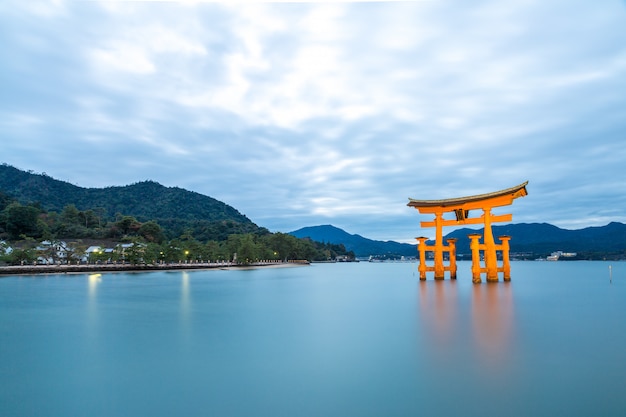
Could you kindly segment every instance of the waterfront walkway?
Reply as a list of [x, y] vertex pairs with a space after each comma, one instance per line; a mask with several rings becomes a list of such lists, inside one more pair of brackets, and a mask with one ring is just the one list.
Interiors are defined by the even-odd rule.
[[308, 261], [295, 260], [286, 262], [278, 261], [263, 261], [246, 264], [239, 264], [232, 262], [222, 262], [210, 263], [206, 262], [149, 264], [83, 264], [73, 265], [69, 264], [59, 265], [29, 265], [7, 266], [0, 266], [0, 276], [5, 275], [21, 275], [44, 274], [73, 273], [91, 273], [114, 272], [132, 272], [153, 271], [176, 270], [232, 269], [254, 268], [261, 267], [281, 267], [303, 265], [309, 265]]

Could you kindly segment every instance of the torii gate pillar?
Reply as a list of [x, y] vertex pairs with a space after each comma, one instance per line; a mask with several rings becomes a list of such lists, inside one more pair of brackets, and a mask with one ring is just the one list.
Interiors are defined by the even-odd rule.
[[[481, 273], [485, 273], [488, 282], [498, 281], [498, 272], [502, 272], [504, 281], [510, 280], [509, 246], [510, 237], [506, 236], [499, 237], [501, 244], [496, 244], [492, 230], [492, 223], [512, 220], [512, 214], [496, 215], [492, 214], [492, 208], [511, 205], [514, 199], [527, 195], [526, 187], [528, 181], [520, 185], [496, 192], [466, 197], [438, 200], [420, 200], [410, 199], [408, 206], [416, 208], [420, 213], [431, 214], [435, 216], [433, 221], [421, 222], [421, 227], [435, 227], [436, 231], [435, 245], [430, 246], [426, 244], [427, 238], [423, 237], [417, 238], [420, 263], [419, 267], [420, 279], [425, 280], [427, 271], [434, 271], [434, 279], [444, 279], [445, 271], [449, 271], [451, 280], [456, 278], [456, 249], [455, 240], [448, 239], [448, 246], [443, 245], [443, 226], [454, 226], [470, 224], [483, 224], [484, 228], [483, 244], [479, 243], [480, 234], [470, 234], [472, 254], [472, 278], [475, 283], [481, 282]], [[470, 210], [482, 209], [483, 215], [478, 218], [469, 218]], [[426, 265], [426, 251], [433, 252], [434, 266]], [[497, 251], [501, 251], [503, 263], [501, 268], [497, 264]], [[454, 212], [456, 219], [444, 219], [444, 213]], [[449, 266], [444, 266], [444, 252], [449, 253]], [[483, 255], [485, 266], [480, 267], [481, 251]]]

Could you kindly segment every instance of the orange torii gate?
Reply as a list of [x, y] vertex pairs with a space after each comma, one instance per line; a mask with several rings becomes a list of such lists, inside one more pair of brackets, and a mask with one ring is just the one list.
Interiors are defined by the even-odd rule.
[[[421, 222], [421, 227], [436, 227], [435, 245], [426, 245], [427, 237], [418, 237], [419, 264], [420, 280], [426, 280], [426, 271], [434, 271], [434, 279], [444, 279], [444, 271], [449, 271], [451, 279], [456, 279], [456, 239], [447, 239], [448, 245], [443, 244], [443, 226], [454, 226], [470, 224], [484, 224], [484, 235], [483, 244], [479, 243], [480, 234], [473, 234], [469, 235], [471, 241], [470, 246], [472, 253], [472, 279], [474, 283], [481, 283], [481, 273], [486, 273], [487, 281], [498, 281], [498, 272], [502, 272], [504, 281], [510, 280], [509, 247], [510, 236], [499, 236], [501, 244], [496, 244], [492, 233], [491, 224], [497, 222], [511, 222], [512, 214], [495, 215], [491, 213], [492, 208], [511, 205], [514, 199], [527, 195], [526, 187], [528, 180], [522, 184], [503, 190], [485, 194], [440, 200], [421, 200], [409, 199], [408, 206], [416, 208], [421, 214], [435, 214], [434, 221]], [[434, 266], [426, 266], [426, 251], [434, 253]], [[470, 210], [482, 209], [483, 213], [481, 217], [469, 218]], [[503, 263], [502, 267], [497, 266], [497, 250], [501, 250]], [[456, 219], [443, 219], [443, 213], [454, 212]], [[443, 262], [443, 255], [445, 251], [449, 254], [449, 265], [445, 266]], [[481, 250], [483, 252], [485, 267], [480, 266]]]

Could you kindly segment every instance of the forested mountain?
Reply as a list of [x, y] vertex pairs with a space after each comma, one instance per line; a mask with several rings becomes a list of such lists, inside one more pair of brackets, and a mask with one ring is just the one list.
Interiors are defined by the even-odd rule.
[[379, 241], [368, 239], [356, 234], [350, 234], [341, 229], [331, 225], [320, 225], [322, 226], [306, 227], [288, 233], [296, 237], [303, 238], [307, 237], [315, 241], [339, 244], [343, 244], [347, 250], [354, 252], [356, 256], [361, 257], [374, 256], [389, 257], [412, 256], [416, 256], [416, 245], [406, 244], [390, 241]]
[[[492, 226], [493, 234], [495, 238], [502, 235], [507, 235], [512, 237], [510, 242], [511, 252], [527, 252], [537, 254], [548, 254], [554, 251], [577, 252], [601, 252], [605, 253], [614, 252], [626, 252], [626, 225], [618, 222], [612, 222], [605, 226], [597, 227], [590, 227], [574, 230], [563, 229], [547, 223], [524, 223]], [[445, 238], [457, 238], [457, 252], [470, 254], [468, 234], [477, 232], [473, 229], [462, 228], [448, 234]], [[480, 228], [478, 233], [482, 234], [484, 229]]]
[[199, 239], [215, 238], [216, 233], [221, 239], [232, 233], [243, 233], [264, 231], [234, 208], [213, 198], [194, 192], [175, 187], [167, 187], [152, 181], [139, 182], [131, 185], [100, 188], [84, 188], [51, 178], [45, 174], [38, 174], [23, 171], [3, 163], [0, 167], [0, 191], [23, 204], [38, 203], [44, 210], [60, 212], [68, 205], [73, 205], [79, 210], [92, 210], [95, 216], [107, 220], [115, 219], [117, 214], [134, 217], [141, 222], [155, 220], [172, 235], [178, 235], [190, 228]]
[[[175, 187], [166, 187], [150, 180], [123, 187], [84, 188], [53, 179], [46, 175], [21, 171], [5, 164], [0, 166], [0, 264], [24, 265], [39, 262], [96, 262], [161, 263], [179, 262], [226, 261], [247, 264], [261, 260], [312, 260], [353, 259], [354, 255], [342, 245], [316, 242], [281, 233], [270, 233], [267, 229], [259, 227], [231, 206], [210, 197]], [[97, 249], [88, 253], [89, 246]], [[64, 256], [58, 254], [62, 247]]]
[[[599, 227], [592, 227], [576, 230], [562, 229], [548, 223], [512, 224], [492, 227], [494, 237], [505, 235], [511, 236], [510, 251], [513, 256], [522, 258], [533, 259], [546, 256], [555, 251], [572, 252], [578, 253], [577, 259], [601, 259], [605, 258], [626, 259], [626, 224], [613, 222], [605, 226]], [[347, 249], [351, 250], [358, 256], [378, 255], [383, 257], [414, 256], [418, 255], [416, 245], [370, 240], [358, 235], [353, 235], [331, 225], [322, 225], [299, 229], [289, 233], [297, 237], [308, 237], [317, 241], [344, 245]], [[444, 237], [444, 241], [449, 238], [457, 238], [457, 254], [470, 256], [468, 233], [478, 233], [483, 234], [483, 229], [474, 229], [464, 228], [453, 231]], [[433, 245], [433, 241], [427, 243]]]

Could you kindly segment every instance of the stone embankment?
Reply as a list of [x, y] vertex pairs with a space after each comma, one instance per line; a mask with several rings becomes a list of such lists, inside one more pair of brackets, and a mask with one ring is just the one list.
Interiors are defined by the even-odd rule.
[[135, 272], [154, 271], [177, 270], [233, 269], [238, 268], [275, 267], [303, 265], [310, 264], [306, 261], [298, 260], [285, 262], [279, 261], [264, 261], [247, 264], [239, 264], [231, 262], [205, 263], [186, 263], [154, 264], [83, 264], [73, 265], [69, 264], [59, 265], [31, 265], [9, 266], [0, 266], [0, 276], [5, 275], [59, 274], [60, 273], [91, 273], [114, 272]]

